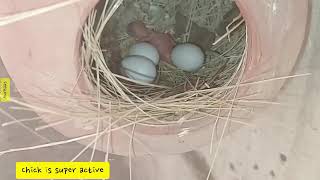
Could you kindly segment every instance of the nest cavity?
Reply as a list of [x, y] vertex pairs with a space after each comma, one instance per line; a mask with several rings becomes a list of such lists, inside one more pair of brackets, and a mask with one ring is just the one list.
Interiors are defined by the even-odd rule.
[[[216, 117], [218, 112], [222, 114], [221, 109], [230, 105], [229, 101], [235, 92], [233, 85], [238, 81], [243, 64], [246, 41], [246, 29], [245, 24], [235, 3], [231, 0], [125, 0], [115, 0], [106, 2], [101, 0], [89, 17], [83, 32], [82, 61], [84, 69], [93, 85], [101, 94], [101, 101], [110, 105], [115, 118], [120, 117], [132, 122], [138, 119], [144, 124], [167, 124], [178, 120], [187, 115], [191, 115], [188, 121], [210, 116]], [[155, 84], [143, 84], [133, 81], [114, 72], [112, 65], [116, 62], [115, 59], [120, 59], [126, 55], [130, 46], [135, 43], [135, 39], [127, 34], [127, 24], [137, 20], [142, 21], [150, 28], [158, 32], [171, 33], [177, 43], [191, 42], [200, 46], [205, 53], [205, 64], [199, 71], [192, 73], [182, 71], [170, 64], [161, 62], [158, 66], [158, 77]], [[118, 55], [113, 55], [111, 51], [117, 51]]]

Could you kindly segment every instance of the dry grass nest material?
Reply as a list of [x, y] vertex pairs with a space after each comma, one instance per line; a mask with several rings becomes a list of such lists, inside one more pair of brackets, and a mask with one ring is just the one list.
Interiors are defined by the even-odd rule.
[[[101, 111], [110, 114], [114, 120], [123, 120], [134, 123], [151, 126], [165, 125], [193, 121], [209, 117], [217, 117], [224, 118], [231, 106], [236, 109], [238, 107], [231, 103], [237, 91], [235, 84], [239, 82], [243, 71], [245, 57], [246, 35], [246, 30], [243, 19], [239, 16], [228, 24], [226, 32], [219, 36], [215, 31], [223, 20], [223, 13], [229, 12], [232, 7], [231, 1], [227, 4], [212, 0], [184, 1], [173, 1], [161, 0], [149, 2], [145, 0], [124, 2], [120, 0], [114, 0], [103, 6], [99, 13], [95, 9], [90, 15], [83, 29], [83, 42], [81, 52], [81, 64], [93, 86], [94, 92], [99, 98], [99, 102], [94, 102], [101, 107]], [[104, 30], [115, 22], [119, 22], [114, 28], [118, 30], [111, 36], [117, 38], [123, 56], [134, 40], [126, 34], [126, 25], [135, 19], [143, 20], [149, 27], [161, 32], [170, 32], [174, 34], [175, 39], [178, 43], [192, 41], [194, 31], [192, 27], [204, 29], [215, 35], [215, 40], [204, 50], [206, 55], [206, 62], [203, 68], [195, 73], [186, 73], [169, 64], [161, 63], [158, 68], [159, 75], [156, 84], [142, 84], [112, 72], [109, 65], [112, 60], [109, 51], [103, 47], [103, 38], [108, 37]], [[175, 16], [178, 12], [187, 17], [185, 33], [175, 32]], [[148, 10], [156, 9], [157, 14]], [[221, 12], [217, 16], [217, 10]]]

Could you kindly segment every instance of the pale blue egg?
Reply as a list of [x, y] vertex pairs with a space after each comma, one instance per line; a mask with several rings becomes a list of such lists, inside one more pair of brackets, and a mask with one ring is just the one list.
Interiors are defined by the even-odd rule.
[[171, 56], [173, 64], [178, 68], [182, 70], [190, 72], [194, 72], [200, 69], [203, 65], [205, 60], [205, 56], [201, 48], [193, 44], [189, 43], [183, 43], [185, 44], [180, 44], [175, 47], [172, 51]]
[[143, 56], [132, 55], [124, 58], [121, 63], [121, 70], [123, 74], [131, 79], [139, 81], [146, 83], [150, 83], [154, 81], [156, 77], [157, 73], [155, 64], [149, 59]]
[[155, 65], [157, 65], [159, 63], [159, 59], [160, 59], [158, 51], [154, 46], [149, 43], [143, 42], [135, 44], [131, 47], [130, 47], [128, 55], [130, 56], [133, 55], [137, 55], [146, 57], [151, 60], [152, 60]]

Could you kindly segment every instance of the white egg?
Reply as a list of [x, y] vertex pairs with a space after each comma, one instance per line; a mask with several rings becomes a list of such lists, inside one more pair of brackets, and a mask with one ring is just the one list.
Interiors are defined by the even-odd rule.
[[155, 64], [149, 59], [143, 56], [131, 55], [133, 56], [128, 56], [123, 59], [121, 63], [121, 70], [123, 74], [131, 79], [139, 81], [146, 83], [150, 83], [153, 82], [157, 74]]
[[159, 62], [159, 54], [157, 49], [152, 45], [150, 43], [142, 42], [143, 43], [138, 43], [133, 45], [129, 50], [128, 56], [129, 55], [137, 55], [146, 57], [151, 60], [152, 60], [155, 65], [157, 65]]
[[172, 51], [171, 58], [174, 65], [181, 69], [185, 71], [192, 72], [194, 72], [200, 69], [204, 63], [205, 57], [205, 56], [201, 48], [193, 44], [189, 43], [183, 43], [185, 44], [180, 44], [175, 47]]

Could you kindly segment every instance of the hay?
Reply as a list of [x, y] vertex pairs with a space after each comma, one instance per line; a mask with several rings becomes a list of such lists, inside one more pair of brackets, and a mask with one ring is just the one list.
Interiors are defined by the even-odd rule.
[[[159, 78], [156, 84], [142, 84], [116, 74], [111, 71], [110, 64], [111, 58], [110, 51], [102, 48], [104, 37], [114, 38], [116, 36], [123, 56], [134, 40], [125, 33], [127, 24], [136, 19], [142, 18], [151, 26], [160, 31], [172, 31], [175, 24], [173, 14], [175, 14], [177, 5], [180, 3], [183, 9], [192, 9], [190, 16], [191, 20], [204, 19], [194, 26], [217, 27], [220, 23], [208, 15], [223, 5], [211, 0], [207, 1], [202, 0], [197, 3], [192, 3], [193, 1], [164, 1], [168, 3], [157, 1], [152, 1], [152, 5], [160, 8], [170, 16], [158, 16], [168, 20], [150, 18], [145, 10], [150, 8], [150, 1], [129, 1], [123, 2], [119, 0], [110, 2], [104, 6], [101, 15], [97, 15], [97, 11], [94, 11], [89, 17], [83, 31], [82, 61], [83, 67], [87, 75], [100, 98], [97, 104], [101, 106], [103, 112], [110, 103], [113, 119], [119, 119], [134, 123], [137, 119], [142, 121], [138, 124], [146, 126], [154, 126], [195, 121], [210, 117], [217, 117], [218, 109], [221, 113], [219, 118], [224, 119], [228, 111], [231, 104], [228, 102], [235, 92], [235, 88], [225, 88], [238, 81], [239, 72], [243, 68], [245, 56], [245, 45], [246, 38], [245, 27], [242, 21], [237, 21], [232, 25], [236, 24], [233, 32], [227, 31], [228, 38], [219, 39], [215, 46], [209, 46], [206, 52], [207, 57], [205, 66], [201, 70], [196, 73], [186, 73], [177, 69], [173, 66], [168, 64], [160, 64], [159, 69]], [[178, 41], [182, 39], [186, 40], [185, 36], [191, 33], [187, 31], [175, 39]], [[206, 12], [205, 9], [209, 5], [205, 2], [218, 3]], [[112, 30], [106, 30], [109, 26], [114, 26]], [[230, 8], [224, 9], [227, 12], [232, 6], [230, 1]], [[119, 22], [117, 26], [113, 21]], [[221, 19], [221, 16], [215, 18]], [[240, 106], [239, 110], [243, 110]], [[185, 119], [186, 116], [190, 118]]]

